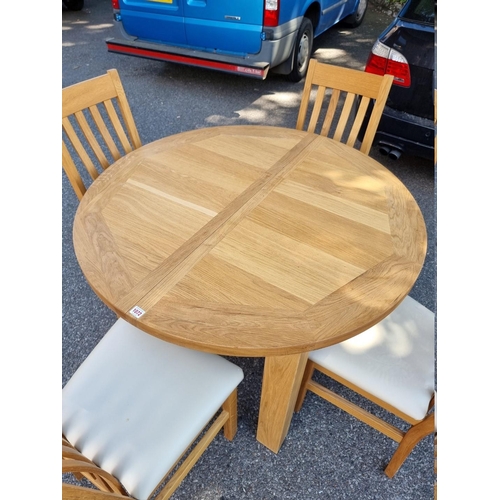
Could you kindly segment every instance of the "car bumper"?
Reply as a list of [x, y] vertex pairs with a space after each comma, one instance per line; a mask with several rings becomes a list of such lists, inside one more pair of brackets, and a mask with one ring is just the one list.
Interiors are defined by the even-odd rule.
[[417, 156], [431, 160], [434, 160], [435, 126], [433, 120], [426, 119], [403, 112], [395, 110], [386, 106], [377, 130], [374, 141], [374, 145], [381, 147], [387, 147], [396, 149], [408, 154]]
[[117, 27], [118, 36], [105, 40], [109, 52], [157, 60], [207, 68], [230, 73], [243, 75], [259, 79], [266, 79], [269, 70], [286, 60], [292, 52], [297, 32], [297, 19], [276, 30], [266, 33], [266, 40], [262, 41], [260, 53], [254, 54], [248, 54], [244, 56], [221, 54], [171, 45], [142, 41], [129, 36], [124, 32], [120, 22]]
[[239, 73], [248, 76], [260, 79], [265, 79], [269, 70], [269, 63], [256, 61], [254, 62], [223, 56], [211, 55], [208, 58], [206, 53], [200, 51], [184, 49], [178, 47], [125, 40], [119, 40], [112, 38], [106, 40], [107, 47], [109, 52], [145, 58], [162, 61], [178, 63], [187, 65], [203, 67], [231, 73]]

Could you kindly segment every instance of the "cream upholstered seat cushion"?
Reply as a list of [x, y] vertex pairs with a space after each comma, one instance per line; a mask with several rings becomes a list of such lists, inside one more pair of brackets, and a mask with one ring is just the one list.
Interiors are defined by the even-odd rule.
[[368, 330], [346, 341], [326, 348], [311, 352], [308, 358], [321, 366], [335, 373], [364, 390], [393, 406], [414, 419], [421, 420], [426, 414], [431, 396], [434, 392], [434, 313], [407, 295], [399, 306], [381, 322]]
[[62, 390], [62, 430], [67, 439], [88, 458], [121, 481], [130, 494], [140, 500], [147, 499], [167, 473], [210, 420], [243, 378], [243, 373], [240, 368], [219, 356], [188, 349], [165, 342], [139, 330], [120, 318], [107, 333]]

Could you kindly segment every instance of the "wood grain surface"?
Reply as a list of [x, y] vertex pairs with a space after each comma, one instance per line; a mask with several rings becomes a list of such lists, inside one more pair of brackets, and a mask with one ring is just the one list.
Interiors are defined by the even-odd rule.
[[[153, 335], [184, 346], [225, 355], [240, 356], [275, 356], [297, 354], [330, 345], [362, 332], [388, 315], [410, 291], [423, 265], [427, 243], [426, 228], [419, 207], [406, 187], [389, 171], [368, 156], [330, 139], [298, 130], [261, 126], [231, 126], [196, 130], [165, 138], [144, 146], [117, 161], [94, 182], [80, 203], [74, 222], [74, 248], [83, 273], [98, 296], [120, 316]], [[145, 312], [139, 319], [129, 313], [136, 305]]]

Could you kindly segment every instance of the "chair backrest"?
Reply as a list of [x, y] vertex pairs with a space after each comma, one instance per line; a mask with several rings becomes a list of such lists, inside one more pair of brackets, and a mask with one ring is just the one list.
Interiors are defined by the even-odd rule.
[[[78, 451], [63, 437], [62, 440], [62, 473], [65, 474], [71, 473], [78, 480], [85, 478], [102, 491], [122, 497], [129, 497], [126, 491], [118, 480], [112, 475], [100, 468]], [[75, 489], [77, 487], [69, 488], [63, 482], [63, 498], [92, 498], [91, 496], [85, 497], [96, 490], [94, 490], [82, 487]], [[89, 489], [90, 493], [84, 491]], [[67, 495], [64, 493], [66, 489]]]
[[[111, 69], [105, 74], [62, 89], [62, 127], [64, 132], [62, 146], [62, 165], [77, 196], [81, 200], [87, 188], [74, 160], [78, 158], [90, 176], [90, 182], [96, 179], [101, 172], [122, 156], [141, 146], [141, 141], [120, 79], [116, 69]], [[96, 168], [98, 164], [101, 169]]]
[[[370, 101], [375, 100], [361, 145], [360, 151], [365, 154], [369, 153], [393, 80], [393, 75], [381, 76], [357, 70], [321, 63], [311, 58], [306, 78], [296, 126], [297, 130], [304, 130], [305, 123], [313, 92], [317, 91], [310, 116], [307, 131], [314, 133], [321, 122], [320, 118], [324, 117], [319, 135], [329, 136], [333, 122], [337, 123], [333, 130], [333, 139], [342, 142], [344, 137], [348, 134], [345, 142], [349, 147], [354, 147], [369, 108]], [[351, 128], [349, 133], [349, 126], [352, 122]]]

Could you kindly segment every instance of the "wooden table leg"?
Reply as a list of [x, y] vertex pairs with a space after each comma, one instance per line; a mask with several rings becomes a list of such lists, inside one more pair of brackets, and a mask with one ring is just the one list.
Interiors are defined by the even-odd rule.
[[274, 452], [278, 452], [287, 433], [289, 428], [295, 403], [308, 357], [308, 352], [300, 354], [266, 357], [265, 361], [262, 390], [257, 433], [257, 440], [262, 444]]

